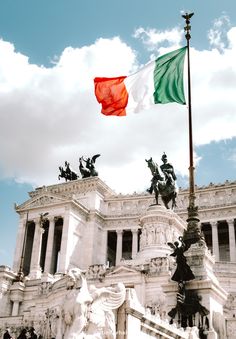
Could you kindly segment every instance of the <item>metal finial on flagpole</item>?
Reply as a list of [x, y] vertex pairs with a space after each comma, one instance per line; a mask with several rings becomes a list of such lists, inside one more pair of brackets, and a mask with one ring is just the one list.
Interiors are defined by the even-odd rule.
[[195, 194], [194, 173], [193, 150], [193, 143], [192, 122], [192, 118], [191, 95], [191, 85], [190, 62], [190, 41], [191, 37], [190, 33], [191, 29], [190, 22], [190, 18], [195, 14], [193, 13], [188, 14], [187, 13], [181, 16], [185, 19], [186, 25], [184, 29], [186, 33], [185, 35], [187, 42], [187, 52], [188, 86], [188, 106], [189, 128], [189, 204], [188, 209], [187, 230], [184, 232], [183, 239], [185, 243], [188, 248], [193, 244], [200, 240], [202, 238], [201, 234], [201, 230], [199, 224], [198, 212], [198, 208], [195, 204], [195, 198], [196, 200]]

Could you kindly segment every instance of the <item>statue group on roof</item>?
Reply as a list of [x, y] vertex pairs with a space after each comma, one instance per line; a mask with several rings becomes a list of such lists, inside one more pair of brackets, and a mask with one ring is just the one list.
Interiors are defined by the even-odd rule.
[[[98, 173], [95, 168], [95, 164], [96, 160], [100, 155], [101, 154], [97, 154], [89, 158], [84, 158], [83, 156], [79, 158], [79, 168], [80, 174], [82, 178], [86, 178], [96, 176], [98, 176]], [[61, 179], [59, 178], [64, 178], [66, 182], [69, 181], [76, 180], [79, 178], [79, 174], [76, 173], [71, 167], [69, 162], [65, 160], [65, 167], [59, 166], [59, 169], [60, 173], [58, 177], [59, 181]]]

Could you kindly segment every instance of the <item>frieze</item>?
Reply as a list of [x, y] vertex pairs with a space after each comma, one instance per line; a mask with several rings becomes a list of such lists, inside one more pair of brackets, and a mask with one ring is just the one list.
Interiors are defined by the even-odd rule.
[[166, 297], [164, 293], [159, 293], [159, 294], [155, 299], [155, 301], [152, 301], [146, 304], [145, 307], [146, 314], [150, 314], [154, 316], [163, 320], [165, 320], [167, 317], [167, 311]]
[[106, 271], [106, 266], [102, 264], [100, 265], [96, 264], [98, 265], [93, 265], [89, 266], [89, 267], [86, 273], [86, 278], [89, 280], [97, 280], [102, 281], [104, 279]]
[[30, 207], [40, 206], [44, 206], [46, 205], [58, 203], [58, 202], [60, 203], [63, 201], [60, 199], [55, 199], [55, 197], [45, 196], [44, 196], [30, 203]]
[[16, 211], [19, 211], [23, 209], [28, 208], [26, 209], [32, 208], [45, 206], [52, 205], [60, 203], [65, 203], [67, 200], [64, 198], [63, 198], [56, 196], [46, 195], [42, 195], [38, 197], [27, 201], [21, 205], [16, 206]]
[[149, 275], [158, 275], [159, 273], [168, 272], [169, 272], [170, 268], [169, 259], [168, 257], [159, 257], [155, 258], [152, 258], [150, 263], [149, 266]]
[[0, 297], [2, 297], [8, 294], [9, 292], [10, 291], [6, 288], [2, 287], [0, 287]]
[[235, 317], [236, 313], [236, 294], [234, 293], [229, 293], [228, 296], [226, 303], [224, 306], [224, 311], [227, 315], [228, 318], [233, 317]]
[[233, 339], [235, 339], [236, 337], [235, 332], [236, 334], [236, 323], [235, 318], [233, 319], [227, 319], [226, 322], [226, 329], [227, 337]]
[[137, 219], [129, 220], [118, 220], [120, 219], [113, 221], [106, 220], [105, 223], [105, 227], [110, 230], [113, 229], [115, 230], [119, 228], [120, 229], [127, 229], [136, 228], [140, 228], [139, 225], [139, 220]]
[[168, 241], [169, 242], [173, 242], [174, 241], [178, 238], [179, 234], [176, 230], [170, 227], [166, 227], [165, 225], [149, 224], [144, 226], [143, 225], [142, 231], [140, 237], [140, 248], [141, 250], [145, 248], [146, 246], [155, 245], [166, 245]]
[[50, 282], [42, 282], [38, 287], [38, 294], [42, 296], [42, 295], [46, 295], [51, 291], [52, 285]]
[[[225, 208], [215, 209], [215, 208], [210, 210], [208, 209], [207, 211], [201, 210], [199, 210], [199, 216], [201, 221], [206, 220], [210, 221], [211, 220], [219, 220], [233, 218], [235, 217], [236, 210], [236, 206], [234, 207], [230, 206], [229, 208]], [[222, 218], [225, 217], [227, 218]]]
[[114, 196], [115, 192], [100, 179], [101, 178], [95, 177], [91, 177], [93, 178], [86, 178], [72, 181], [64, 183], [60, 183], [55, 185], [49, 185], [51, 186], [37, 188], [36, 190], [29, 193], [30, 197], [34, 197], [41, 193], [41, 192], [46, 190], [48, 192], [55, 194], [62, 194], [67, 196], [70, 197], [75, 194], [84, 194], [84, 193], [97, 191], [103, 195], [104, 197], [109, 196]]
[[[149, 215], [142, 217], [141, 219], [141, 223], [145, 222], [145, 224], [149, 223], [150, 224], [155, 224], [157, 221], [157, 216], [153, 215], [155, 216], [147, 216]], [[169, 224], [169, 218], [167, 215], [166, 217], [162, 216], [158, 216], [158, 222], [166, 224]]]
[[[135, 210], [140, 203], [140, 199], [142, 199], [142, 205], [145, 204], [147, 208], [152, 200], [152, 198], [145, 193], [138, 194], [136, 193], [129, 195], [115, 195], [115, 192], [110, 188], [100, 179], [97, 177], [95, 178], [81, 179], [74, 181], [45, 187], [45, 186], [38, 188], [34, 191], [29, 193], [30, 197], [35, 197], [44, 192], [49, 192], [55, 194], [64, 194], [64, 196], [72, 196], [72, 194], [80, 194], [96, 190], [100, 191], [108, 194], [104, 194], [108, 199], [105, 201], [112, 203], [116, 202], [114, 198], [118, 198], [117, 203], [121, 202], [123, 200], [124, 205], [134, 206]], [[236, 203], [236, 186], [235, 182], [227, 182], [222, 185], [210, 185], [206, 187], [196, 187], [196, 198], [200, 205], [202, 200], [200, 195], [206, 194], [205, 200], [206, 198], [209, 202], [214, 197], [222, 203], [219, 198], [223, 196], [228, 198], [230, 196], [232, 202], [232, 198], [235, 198]], [[184, 207], [187, 207], [188, 201], [188, 190], [180, 189], [179, 194], [177, 200], [177, 205], [180, 204]], [[124, 201], [128, 197], [130, 198], [129, 202]], [[110, 201], [108, 197], [112, 197]]]
[[[230, 182], [226, 181], [226, 183], [222, 185], [210, 185], [206, 187], [196, 187], [195, 196], [196, 194], [196, 205], [198, 205], [200, 209], [206, 207], [216, 207], [227, 206], [232, 204], [236, 204], [236, 187], [235, 182]], [[189, 200], [188, 197], [189, 193], [188, 190], [180, 190], [177, 200], [177, 207], [176, 211], [187, 208]]]
[[124, 216], [135, 215], [140, 215], [141, 211], [146, 211], [147, 209], [150, 205], [152, 200], [148, 197], [144, 197], [144, 199], [142, 195], [139, 197], [142, 199], [141, 201], [137, 199], [137, 196], [133, 196], [134, 200], [130, 200], [127, 202], [123, 196], [124, 200], [120, 200], [120, 196], [118, 201], [114, 201], [106, 200], [106, 206], [107, 216], [116, 216], [120, 215]]

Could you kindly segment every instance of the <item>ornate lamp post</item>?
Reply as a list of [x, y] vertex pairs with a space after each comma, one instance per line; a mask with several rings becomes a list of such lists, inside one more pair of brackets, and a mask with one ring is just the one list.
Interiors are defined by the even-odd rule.
[[189, 203], [188, 210], [187, 229], [184, 233], [183, 240], [186, 246], [186, 249], [190, 247], [192, 243], [193, 244], [197, 242], [202, 238], [201, 234], [201, 230], [199, 224], [198, 212], [198, 208], [195, 204], [195, 198], [196, 200], [195, 193], [194, 174], [193, 151], [193, 143], [192, 122], [192, 118], [191, 95], [191, 85], [190, 62], [190, 41], [191, 37], [190, 33], [191, 29], [190, 20], [194, 13], [189, 13], [191, 14], [185, 13], [187, 14], [181, 16], [185, 19], [186, 25], [184, 28], [185, 32], [186, 32], [185, 37], [187, 41], [187, 52], [188, 86], [188, 106], [189, 128], [189, 160], [190, 158], [189, 165]]

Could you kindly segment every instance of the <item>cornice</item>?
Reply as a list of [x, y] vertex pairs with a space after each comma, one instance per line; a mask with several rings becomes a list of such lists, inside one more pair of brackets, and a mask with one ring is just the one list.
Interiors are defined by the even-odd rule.
[[[83, 206], [83, 202], [79, 203], [80, 199], [90, 193], [95, 192], [101, 195], [103, 199], [103, 204], [101, 216], [106, 221], [126, 219], [133, 220], [140, 217], [145, 209], [150, 205], [153, 200], [153, 195], [150, 195], [145, 192], [141, 193], [135, 193], [127, 195], [117, 194], [111, 189], [98, 177], [80, 179], [74, 181], [47, 186], [40, 187], [29, 193], [31, 198], [22, 204], [15, 207], [17, 213], [31, 209], [38, 209], [44, 207], [51, 207], [73, 203], [88, 214], [88, 210]], [[213, 213], [218, 210], [236, 209], [236, 181], [232, 182], [227, 181], [223, 184], [211, 185], [200, 187], [196, 187], [196, 203], [199, 208], [199, 213]], [[188, 189], [180, 190], [177, 199], [177, 206], [181, 206], [174, 211], [181, 216], [186, 215], [188, 202]], [[202, 199], [201, 194], [207, 194]]]
[[34, 191], [30, 192], [29, 191], [29, 196], [32, 198], [37, 196], [43, 192], [51, 192], [49, 193], [54, 194], [61, 195], [67, 197], [73, 197], [73, 195], [81, 193], [86, 193], [95, 191], [99, 193], [105, 197], [113, 195], [115, 195], [115, 192], [104, 182], [98, 177], [94, 177], [90, 178], [85, 178], [63, 183], [59, 183], [54, 185], [38, 187]]

